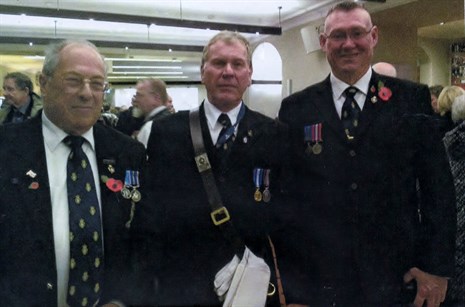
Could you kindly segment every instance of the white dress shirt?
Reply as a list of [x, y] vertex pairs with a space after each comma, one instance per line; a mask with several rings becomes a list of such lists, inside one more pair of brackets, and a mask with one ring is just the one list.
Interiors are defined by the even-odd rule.
[[[218, 121], [218, 117], [223, 113], [207, 100], [209, 98], [205, 98], [204, 103], [204, 107], [205, 113], [207, 120], [208, 126], [212, 140], [213, 144], [217, 145], [216, 144], [219, 135], [223, 127]], [[231, 121], [232, 125], [235, 125], [240, 110], [242, 106], [243, 102], [241, 101], [237, 106], [225, 114], [227, 114]], [[238, 124], [235, 128], [234, 134], [237, 135]]]
[[[63, 307], [67, 306], [66, 300], [69, 274], [69, 261], [70, 255], [69, 232], [69, 218], [67, 188], [66, 180], [67, 178], [67, 162], [69, 154], [72, 149], [62, 142], [68, 134], [59, 128], [50, 121], [43, 111], [42, 116], [42, 129], [44, 140], [48, 175], [49, 179], [52, 210], [54, 242], [56, 260], [57, 278], [58, 307]], [[92, 168], [99, 205], [101, 209], [100, 189], [97, 162], [95, 151], [93, 132], [93, 128], [82, 135], [87, 141], [83, 143], [83, 149], [88, 158]]]
[[354, 85], [350, 85], [335, 77], [333, 73], [331, 73], [330, 78], [333, 96], [333, 100], [335, 104], [336, 110], [340, 119], [342, 112], [342, 107], [344, 103], [345, 99], [344, 91], [350, 86], [356, 87], [358, 90], [354, 97], [361, 111], [363, 109], [368, 92], [369, 85], [372, 74], [372, 69], [370, 68]]

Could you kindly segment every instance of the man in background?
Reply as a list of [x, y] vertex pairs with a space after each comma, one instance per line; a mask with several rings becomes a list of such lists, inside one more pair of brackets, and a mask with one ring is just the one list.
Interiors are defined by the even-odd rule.
[[373, 70], [379, 74], [392, 77], [397, 77], [397, 71], [394, 65], [391, 64], [386, 62], [379, 62], [377, 63], [376, 63], [372, 66]]
[[11, 72], [4, 77], [3, 86], [3, 91], [5, 99], [0, 110], [0, 124], [9, 123], [16, 123], [24, 121], [29, 118], [36, 116], [42, 108], [42, 100], [33, 90], [33, 84], [30, 78], [25, 74], [18, 72]]
[[[425, 303], [428, 307], [437, 306], [444, 301], [449, 277], [453, 276], [455, 239], [455, 198], [450, 170], [442, 143], [431, 122], [428, 113], [430, 95], [426, 86], [378, 74], [371, 67], [374, 49], [378, 41], [378, 28], [372, 24], [370, 14], [359, 3], [346, 1], [338, 4], [328, 12], [324, 25], [324, 31], [320, 36], [320, 44], [331, 67], [331, 74], [324, 80], [284, 99], [278, 117], [289, 126], [292, 153], [290, 159], [295, 177], [292, 192], [301, 202], [295, 213], [300, 220], [301, 231], [308, 240], [295, 248], [306, 261], [299, 265], [307, 276], [308, 305], [313, 306], [376, 307], [407, 303], [420, 307]], [[418, 215], [417, 181], [419, 182], [421, 199], [421, 219]], [[410, 282], [414, 287], [409, 298]]]
[[140, 110], [141, 110], [144, 117], [144, 123], [141, 129], [137, 135], [137, 139], [146, 146], [148, 141], [153, 121], [159, 120], [172, 114], [167, 105], [169, 96], [166, 89], [166, 83], [159, 79], [151, 78], [138, 81], [136, 94], [134, 96], [133, 105]]

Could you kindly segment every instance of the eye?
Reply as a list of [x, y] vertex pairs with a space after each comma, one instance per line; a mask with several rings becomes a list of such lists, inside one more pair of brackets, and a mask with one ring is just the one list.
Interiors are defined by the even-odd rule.
[[359, 39], [363, 37], [363, 35], [367, 32], [365, 32], [361, 30], [355, 30], [351, 32], [351, 37], [354, 39]]
[[335, 40], [345, 40], [346, 36], [345, 32], [335, 32], [330, 35], [330, 39], [331, 38]]
[[106, 85], [104, 81], [98, 80], [91, 80], [90, 82], [90, 86], [93, 90], [102, 91], [104, 90]]
[[68, 76], [63, 79], [63, 80], [66, 84], [67, 85], [72, 87], [76, 87], [81, 86], [82, 82], [82, 79], [76, 76]]

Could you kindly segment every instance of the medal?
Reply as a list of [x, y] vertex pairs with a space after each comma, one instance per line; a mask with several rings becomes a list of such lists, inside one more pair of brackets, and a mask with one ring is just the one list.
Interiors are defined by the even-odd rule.
[[121, 191], [122, 196], [126, 199], [130, 199], [131, 197], [131, 191], [125, 186]]
[[307, 146], [306, 150], [305, 148], [305, 152], [307, 155], [311, 155], [312, 153], [312, 147], [308, 141]]
[[262, 199], [262, 194], [259, 189], [260, 188], [257, 188], [254, 194], [254, 200], [258, 202], [260, 202]]
[[264, 184], [265, 188], [263, 192], [263, 201], [267, 203], [271, 200], [271, 194], [269, 188], [270, 179], [269, 177], [270, 173], [270, 169], [265, 169], [264, 176]]
[[[121, 191], [122, 196], [126, 199], [130, 199], [135, 202], [139, 202], [141, 199], [141, 194], [137, 189], [139, 186], [139, 172], [137, 171], [130, 170], [126, 170], [125, 180], [123, 189]], [[132, 187], [132, 192], [131, 190]]]
[[263, 169], [259, 168], [255, 168], [253, 171], [253, 179], [256, 190], [254, 194], [254, 200], [258, 202], [260, 202], [262, 199], [262, 193], [260, 192], [260, 188], [262, 184], [263, 180]]
[[135, 202], [139, 202], [141, 199], [141, 193], [136, 189], [134, 189], [131, 194], [131, 199]]
[[317, 155], [321, 153], [322, 151], [322, 145], [320, 143], [316, 142], [313, 146], [312, 148], [312, 152]]
[[318, 123], [316, 124], [304, 126], [304, 140], [307, 144], [307, 148], [306, 148], [305, 152], [307, 155], [316, 154], [320, 154], [322, 151], [322, 147], [321, 143], [323, 142], [322, 137], [322, 123]]

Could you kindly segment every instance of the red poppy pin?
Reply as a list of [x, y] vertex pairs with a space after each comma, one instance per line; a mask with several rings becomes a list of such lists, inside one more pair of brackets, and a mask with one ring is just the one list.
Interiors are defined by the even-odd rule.
[[392, 95], [392, 91], [387, 87], [385, 87], [383, 82], [381, 81], [379, 81], [378, 84], [378, 94], [379, 98], [385, 102], [387, 102], [390, 98]]
[[115, 192], [119, 192], [121, 191], [123, 187], [123, 183], [121, 180], [117, 180], [113, 178], [108, 178], [108, 179], [105, 183], [108, 188], [112, 191]]

